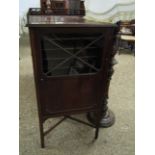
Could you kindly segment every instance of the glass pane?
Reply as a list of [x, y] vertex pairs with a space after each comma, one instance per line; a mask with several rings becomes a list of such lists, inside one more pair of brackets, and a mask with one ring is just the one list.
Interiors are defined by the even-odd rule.
[[55, 76], [72, 75], [87, 74], [96, 73], [101, 67], [101, 60], [103, 48], [103, 39], [104, 39], [102, 34], [95, 34], [91, 35], [87, 34], [64, 34], [54, 33], [52, 34], [44, 35], [41, 40], [41, 44], [42, 48], [41, 47], [43, 66], [43, 72], [48, 76]]

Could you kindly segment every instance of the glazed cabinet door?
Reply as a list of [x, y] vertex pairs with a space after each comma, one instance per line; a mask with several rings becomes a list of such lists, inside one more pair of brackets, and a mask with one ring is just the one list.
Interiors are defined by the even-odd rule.
[[103, 97], [104, 82], [106, 69], [106, 62], [107, 46], [109, 45], [107, 33], [107, 29], [95, 28], [39, 28], [35, 30], [36, 43], [35, 41], [36, 49], [33, 51], [36, 62], [36, 79], [37, 81], [39, 98], [41, 106], [45, 115], [57, 115], [70, 112], [70, 113], [74, 113], [82, 111], [92, 110], [97, 108], [101, 102]]

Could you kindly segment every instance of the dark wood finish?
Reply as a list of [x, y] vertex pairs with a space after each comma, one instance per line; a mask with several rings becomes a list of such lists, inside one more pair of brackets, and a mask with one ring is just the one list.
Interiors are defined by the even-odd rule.
[[55, 0], [50, 0], [50, 2], [49, 6], [50, 10], [48, 8], [47, 4], [47, 0], [42, 0], [40, 1], [41, 7], [41, 9], [42, 13], [60, 15], [81, 15], [81, 16], [85, 15], [85, 12], [84, 1], [76, 0], [72, 0], [75, 1], [81, 1], [79, 2], [80, 4], [80, 8], [74, 12], [73, 13], [74, 9], [75, 8], [71, 8], [70, 4], [70, 0], [61, 0], [63, 1]]
[[[118, 49], [125, 48], [129, 48], [135, 55], [135, 21], [134, 19], [130, 21], [121, 21], [117, 22], [118, 28], [118, 37], [117, 35], [118, 40], [117, 38]], [[128, 47], [124, 47], [124, 43], [126, 43], [125, 46], [127, 43]], [[127, 32], [125, 31], [126, 29], [127, 31]], [[123, 30], [124, 28], [124, 32]], [[119, 53], [120, 55], [120, 52]]]
[[[108, 97], [107, 94], [109, 85], [109, 81], [111, 69], [112, 60], [115, 53], [113, 47], [117, 26], [114, 24], [101, 23], [88, 21], [81, 17], [61, 16], [61, 22], [58, 17], [53, 20], [53, 16], [49, 16], [51, 20], [46, 21], [47, 16], [33, 13], [33, 16], [29, 11], [28, 16], [28, 23], [32, 53], [33, 65], [35, 81], [40, 126], [41, 146], [44, 147], [44, 137], [43, 124], [48, 118], [60, 116], [66, 116], [72, 118], [70, 115], [75, 114], [92, 112], [96, 112], [95, 125], [96, 130], [95, 135], [95, 139], [97, 139], [101, 118], [106, 113], [107, 109], [105, 102]], [[61, 67], [66, 67], [65, 63], [70, 61], [68, 60], [72, 60], [69, 66], [71, 67], [69, 71], [64, 74], [60, 72], [57, 75], [54, 71]], [[59, 63], [55, 64], [53, 68], [49, 65], [52, 65], [51, 60], [55, 61], [52, 59], [61, 60]], [[56, 49], [57, 56], [62, 56], [59, 58], [51, 54]], [[76, 71], [70, 71], [78, 67], [81, 69], [76, 69]], [[68, 55], [64, 59], [64, 54]], [[97, 56], [97, 60], [93, 58]], [[80, 62], [78, 65], [75, 63]]]
[[[121, 21], [117, 22], [118, 27], [118, 31], [119, 35], [131, 35], [135, 36], [135, 20], [134, 19], [130, 21]], [[130, 33], [122, 33], [121, 30], [123, 28], [125, 28], [130, 30]]]

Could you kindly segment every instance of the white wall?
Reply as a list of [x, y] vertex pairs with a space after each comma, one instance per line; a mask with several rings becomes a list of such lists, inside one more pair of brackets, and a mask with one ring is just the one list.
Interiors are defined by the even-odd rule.
[[86, 8], [88, 10], [98, 13], [102, 13], [108, 10], [114, 6], [115, 4], [122, 3], [126, 3], [135, 1], [133, 0], [85, 0]]
[[[86, 0], [86, 8], [93, 11], [94, 12], [103, 12], [110, 8], [115, 4], [117, 0], [94, 0], [96, 1], [92, 0]], [[107, 1], [109, 2], [106, 2]]]
[[23, 15], [24, 14], [27, 12], [30, 7], [40, 7], [40, 0], [20, 0], [19, 3], [19, 14], [21, 18]]

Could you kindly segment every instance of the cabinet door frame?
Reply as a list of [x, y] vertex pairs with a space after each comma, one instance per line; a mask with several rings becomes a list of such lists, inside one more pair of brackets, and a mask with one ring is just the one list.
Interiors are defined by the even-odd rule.
[[[52, 113], [47, 114], [46, 110], [46, 102], [44, 105], [43, 102], [44, 99], [42, 98], [43, 94], [42, 94], [46, 87], [44, 82], [47, 82], [47, 85], [50, 80], [56, 80], [59, 78], [59, 80], [65, 80], [65, 79], [69, 80], [73, 80], [73, 81], [78, 78], [88, 80], [86, 79], [93, 78], [95, 79], [93, 80], [97, 80], [96, 76], [97, 77], [101, 80], [101, 82], [100, 80], [102, 86], [99, 85], [99, 82], [97, 87], [100, 87], [96, 93], [97, 94], [99, 98], [104, 98], [105, 92], [104, 94], [104, 90], [106, 86], [106, 80], [108, 72], [107, 67], [108, 69], [108, 58], [110, 58], [109, 52], [108, 51], [112, 49], [112, 38], [110, 37], [112, 34], [114, 32], [109, 29], [111, 28], [88, 28], [86, 27], [76, 28], [79, 31], [76, 33], [88, 32], [92, 32], [89, 30], [93, 30], [93, 33], [102, 32], [105, 36], [106, 37], [105, 42], [103, 45], [104, 46], [104, 50], [102, 54], [102, 63], [101, 70], [93, 75], [81, 75], [80, 77], [74, 76], [66, 77], [49, 77], [44, 75], [46, 74], [43, 74], [42, 65], [42, 59], [41, 50], [40, 39], [42, 35], [47, 34], [51, 32], [63, 32], [64, 30], [68, 30], [71, 34], [71, 32], [75, 32], [75, 28], [67, 28], [32, 28], [31, 33], [34, 32], [31, 35], [31, 40], [33, 40], [32, 54], [34, 63], [34, 69], [36, 85], [39, 103], [41, 108], [41, 112], [45, 115], [56, 115], [60, 113], [60, 115], [65, 114], [63, 113], [73, 112], [73, 113], [85, 111], [91, 111], [97, 109], [98, 109], [99, 105], [98, 104], [94, 104], [91, 108], [91, 106], [79, 108], [72, 108], [67, 111], [68, 110], [61, 111], [57, 111], [57, 112], [52, 114]], [[44, 90], [43, 88], [44, 86]]]

